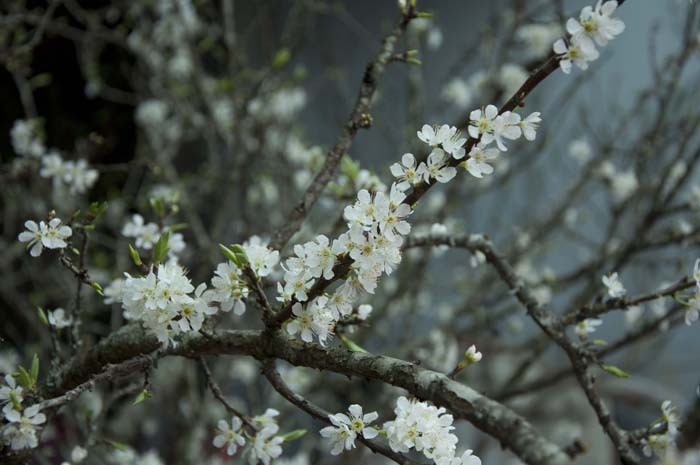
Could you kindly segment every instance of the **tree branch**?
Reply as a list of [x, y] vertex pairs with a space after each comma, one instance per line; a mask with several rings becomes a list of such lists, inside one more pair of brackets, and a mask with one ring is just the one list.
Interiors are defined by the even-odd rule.
[[[331, 413], [317, 406], [298, 394], [291, 390], [275, 369], [274, 364], [274, 360], [269, 359], [263, 363], [263, 373], [275, 390], [283, 397], [291, 403], [315, 418], [320, 420], [327, 424], [331, 424], [329, 417]], [[374, 452], [385, 456], [397, 463], [404, 465], [410, 465], [416, 463], [399, 453], [395, 452], [388, 447], [376, 441], [370, 441], [360, 435], [356, 438]]]

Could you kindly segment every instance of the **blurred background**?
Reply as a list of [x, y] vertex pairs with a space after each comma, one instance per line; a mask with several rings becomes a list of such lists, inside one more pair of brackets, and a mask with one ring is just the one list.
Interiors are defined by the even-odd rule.
[[[106, 289], [132, 268], [123, 227], [137, 214], [160, 226], [187, 223], [180, 235], [186, 245], [176, 256], [194, 282], [207, 281], [220, 260], [217, 243], [243, 242], [253, 235], [271, 238], [302, 194], [348, 119], [365, 69], [400, 18], [395, 1], [231, 1], [36, 2], [8, 0], [0, 9], [0, 152], [1, 348], [5, 368], [51, 346], [34, 309], [75, 306], [74, 279], [49, 256], [31, 260], [16, 238], [26, 219], [43, 219], [52, 208], [63, 219], [92, 202], [109, 202], [90, 239], [85, 267]], [[630, 295], [651, 293], [691, 273], [700, 238], [698, 171], [700, 91], [697, 6], [685, 0], [628, 0], [615, 14], [626, 23], [626, 31], [608, 45], [587, 71], [556, 72], [527, 97], [525, 111], [541, 111], [543, 122], [535, 143], [515, 142], [495, 163], [495, 176], [478, 180], [461, 171], [452, 183], [433, 188], [412, 215], [413, 233], [488, 234], [550, 310], [561, 314], [605, 297], [602, 275], [617, 270]], [[559, 349], [548, 343], [484, 261], [463, 250], [426, 249], [407, 250], [401, 267], [366, 302], [375, 309], [365, 325], [343, 329], [367, 350], [419, 362], [437, 371], [450, 372], [470, 344], [476, 344], [485, 360], [457, 378], [489, 396], [509, 404], [561, 446], [579, 440], [585, 447], [576, 464], [616, 463], [615, 454], [578, 386], [567, 373], [568, 362]], [[424, 124], [453, 124], [465, 130], [468, 112], [491, 103], [502, 105], [548, 55], [567, 17], [575, 17], [589, 1], [569, 0], [419, 1], [419, 10], [434, 13], [432, 18], [413, 21], [396, 50], [418, 49], [419, 65], [392, 61], [381, 78], [372, 105], [372, 128], [358, 133], [339, 172], [302, 229], [280, 255], [317, 234], [338, 235], [342, 209], [361, 187], [380, 190], [392, 182], [389, 167], [405, 152], [427, 155], [415, 132]], [[669, 298], [646, 303], [638, 309], [608, 313], [592, 339], [607, 341], [606, 361], [632, 374], [627, 380], [600, 373], [599, 388], [623, 428], [639, 428], [659, 417], [661, 401], [668, 399], [697, 421], [700, 341], [697, 327], [683, 324], [683, 310]], [[165, 360], [154, 375], [155, 399], [138, 410], [120, 398], [105, 415], [104, 435], [131, 446], [131, 457], [107, 449], [95, 456], [116, 463], [226, 463], [209, 445], [209, 431], [223, 411], [207, 393], [196, 365], [186, 360]], [[270, 404], [283, 411], [281, 422], [311, 430], [284, 455], [295, 463], [384, 463], [361, 449], [330, 460], [316, 433], [320, 427], [271, 392], [253, 360], [230, 358], [212, 364], [225, 390], [245, 411], [262, 412]], [[285, 366], [283, 373], [290, 384], [332, 412], [356, 401], [388, 418], [397, 390], [377, 383]], [[18, 120], [35, 120], [38, 136], [65, 159], [85, 159], [100, 177], [81, 192], [70, 192], [40, 174], [40, 163], [16, 152], [11, 134]], [[83, 417], [105, 408], [106, 393], [97, 392], [81, 400], [87, 404], [47, 432], [55, 438], [35, 463], [56, 463], [90, 431]], [[83, 295], [84, 320], [92, 343], [125, 323], [119, 305], [92, 295]], [[491, 439], [461, 421], [459, 442], [473, 448], [485, 464], [520, 462]], [[241, 320], [232, 317], [219, 324], [232, 327], [259, 327], [254, 311]], [[687, 452], [682, 464], [700, 463], [697, 452]], [[165, 214], [153, 208], [155, 197], [169, 207]], [[698, 437], [686, 437], [685, 450], [697, 444]]]

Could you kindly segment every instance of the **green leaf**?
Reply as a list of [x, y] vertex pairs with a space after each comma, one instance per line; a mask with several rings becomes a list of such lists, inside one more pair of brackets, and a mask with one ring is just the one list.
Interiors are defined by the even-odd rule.
[[31, 375], [27, 372], [25, 368], [19, 365], [18, 369], [17, 380], [21, 386], [27, 389], [32, 389], [33, 385]]
[[120, 450], [121, 451], [125, 451], [129, 449], [128, 445], [113, 440], [107, 439], [106, 442], [116, 449]]
[[102, 287], [98, 282], [94, 281], [91, 283], [91, 287], [93, 287], [99, 296], [104, 296]]
[[39, 369], [39, 359], [37, 354], [35, 353], [32, 360], [31, 371], [30, 373], [33, 384], [36, 385], [38, 379]]
[[240, 264], [239, 267], [245, 267], [249, 262], [246, 251], [241, 245], [237, 244], [232, 244], [231, 249], [237, 258]]
[[166, 257], [168, 252], [168, 246], [170, 233], [171, 232], [167, 231], [161, 235], [154, 248], [154, 262], [159, 263], [163, 261]]
[[242, 266], [238, 258], [234, 252], [223, 244], [219, 244], [219, 246], [223, 254], [232, 262], [241, 269]]
[[305, 429], [298, 429], [287, 433], [281, 436], [284, 442], [290, 442], [298, 439], [302, 437], [306, 434], [307, 430]]
[[137, 250], [130, 244], [128, 246], [130, 255], [133, 261], [136, 266], [140, 266], [144, 264], [143, 263], [139, 254]]
[[340, 339], [343, 344], [351, 351], [354, 352], [358, 352], [367, 353], [367, 351], [351, 340], [344, 336], [341, 336]]
[[150, 202], [151, 206], [154, 210], [157, 215], [162, 218], [166, 215], [166, 210], [165, 205], [162, 198], [150, 198]]
[[597, 339], [592, 341], [592, 344], [598, 346], [606, 346], [609, 344], [605, 341], [600, 339]]
[[92, 202], [89, 207], [88, 211], [93, 220], [96, 220], [107, 208], [109, 204], [105, 201], [101, 202]]
[[272, 66], [275, 70], [281, 68], [287, 64], [291, 58], [291, 51], [287, 48], [283, 48], [278, 50], [273, 58], [272, 62]]
[[37, 89], [46, 86], [50, 84], [52, 80], [51, 74], [47, 73], [42, 73], [36, 75], [30, 79], [30, 83], [33, 89]]
[[152, 397], [152, 394], [147, 389], [143, 389], [139, 394], [133, 402], [133, 405], [137, 405], [148, 399]]
[[360, 169], [359, 163], [353, 160], [350, 156], [346, 155], [341, 159], [341, 172], [345, 174], [350, 180], [354, 181], [359, 173]]
[[46, 325], [48, 326], [49, 324], [46, 313], [45, 312], [42, 308], [37, 306], [37, 310], [38, 316], [41, 322]]
[[179, 223], [170, 226], [166, 229], [172, 233], [182, 230], [186, 229], [189, 226], [188, 223]]
[[603, 364], [601, 367], [603, 370], [617, 377], [627, 379], [625, 378], [630, 378], [630, 375], [621, 369], [617, 367], [616, 366]]

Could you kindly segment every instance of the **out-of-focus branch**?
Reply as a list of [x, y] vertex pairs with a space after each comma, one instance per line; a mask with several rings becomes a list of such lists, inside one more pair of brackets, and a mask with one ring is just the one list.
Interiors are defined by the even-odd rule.
[[248, 418], [232, 405], [225, 397], [221, 389], [214, 379], [210, 369], [204, 358], [205, 357], [199, 357], [199, 362], [203, 370], [208, 385], [215, 398], [220, 401], [227, 411], [240, 419], [248, 427], [255, 432], [255, 428]]
[[406, 29], [408, 25], [416, 16], [415, 8], [411, 7], [402, 16], [398, 24], [394, 29], [383, 41], [383, 46], [373, 61], [368, 64], [365, 70], [357, 99], [349, 118], [335, 143], [326, 155], [325, 162], [304, 193], [301, 199], [287, 217], [283, 225], [273, 236], [270, 246], [275, 249], [281, 250], [293, 235], [298, 231], [310, 210], [319, 198], [327, 185], [333, 178], [343, 156], [347, 153], [358, 130], [362, 128], [367, 128], [371, 126], [371, 119], [370, 110], [372, 98], [377, 88], [378, 82], [383, 73], [388, 62], [391, 61], [396, 44]]
[[[572, 365], [579, 383], [596, 414], [601, 425], [614, 444], [621, 460], [624, 465], [638, 464], [638, 457], [631, 447], [627, 433], [616, 424], [606, 406], [595, 390], [595, 378], [589, 370], [589, 362], [596, 359], [582, 347], [568, 339], [561, 321], [539, 304], [531, 292], [524, 283], [516, 274], [512, 267], [499, 253], [495, 251], [491, 243], [482, 236], [471, 236], [459, 238], [444, 237], [444, 244], [454, 247], [459, 246], [475, 251], [479, 251], [485, 255], [486, 259], [495, 269], [499, 275], [519, 301], [525, 308], [530, 316], [544, 332], [565, 351]], [[414, 245], [409, 237], [407, 246]]]

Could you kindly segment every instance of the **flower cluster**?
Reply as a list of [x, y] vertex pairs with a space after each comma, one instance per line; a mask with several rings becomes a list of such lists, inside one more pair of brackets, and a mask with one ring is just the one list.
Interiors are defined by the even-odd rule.
[[[418, 163], [412, 153], [403, 154], [400, 163], [393, 164], [390, 169], [396, 179], [388, 193], [381, 191], [373, 193], [365, 189], [359, 190], [356, 202], [344, 208], [344, 216], [349, 229], [333, 241], [323, 235], [317, 236], [315, 240], [294, 246], [295, 255], [284, 262], [284, 283], [278, 283], [278, 301], [291, 303], [294, 320], [287, 325], [288, 334], [299, 334], [304, 341], [311, 342], [315, 336], [323, 345], [339, 319], [350, 314], [361, 291], [374, 293], [379, 277], [384, 273], [390, 275], [401, 260], [402, 237], [410, 232], [411, 226], [407, 220], [412, 212], [410, 205], [403, 203], [407, 196], [406, 191], [420, 184], [434, 182], [447, 183], [457, 174], [452, 161], [464, 158], [467, 139], [453, 126], [445, 125], [434, 127], [425, 124], [417, 134], [418, 138], [433, 148], [425, 162]], [[493, 171], [487, 163], [500, 150], [507, 150], [502, 138], [514, 140], [523, 135], [529, 140], [535, 140], [537, 127], [541, 121], [538, 111], [523, 119], [516, 113], [507, 111], [499, 115], [497, 107], [490, 105], [485, 109], [472, 111], [469, 135], [481, 142], [471, 149], [468, 160], [462, 163], [476, 178]], [[332, 294], [314, 297], [309, 302], [309, 293], [318, 279], [331, 280], [335, 275], [335, 267], [340, 257], [349, 256], [352, 260], [349, 277]], [[495, 141], [499, 149], [489, 148], [489, 144]]]
[[507, 111], [499, 114], [498, 109], [495, 105], [489, 105], [482, 109], [478, 109], [471, 111], [470, 116], [469, 135], [475, 139], [479, 139], [479, 145], [484, 148], [495, 141], [499, 151], [508, 151], [503, 139], [516, 140], [523, 136], [530, 141], [536, 140], [536, 131], [541, 121], [540, 112], [534, 112], [523, 119], [518, 113]]
[[41, 408], [38, 404], [28, 406], [24, 405], [24, 389], [18, 385], [13, 376], [8, 374], [4, 378], [4, 385], [0, 385], [0, 405], [4, 405], [2, 411], [2, 415], [6, 423], [0, 430], [0, 439], [3, 444], [9, 445], [12, 450], [35, 448], [38, 444], [37, 431], [40, 424], [46, 423], [46, 416], [40, 412]]
[[[425, 402], [413, 401], [402, 396], [398, 398], [395, 410], [396, 418], [383, 424], [382, 434], [386, 434], [392, 451], [405, 453], [413, 449], [422, 453], [438, 465], [481, 465], [480, 459], [472, 454], [472, 450], [467, 450], [460, 457], [456, 455], [457, 436], [452, 433], [453, 416], [448, 414], [444, 408], [438, 408]], [[375, 438], [380, 432], [370, 424], [378, 418], [377, 412], [364, 414], [361, 405], [353, 404], [348, 408], [349, 416], [342, 412], [328, 416], [332, 425], [319, 430], [322, 437], [329, 438], [331, 445], [331, 454], [336, 455], [355, 447], [355, 439], [360, 435], [367, 440]]]
[[[479, 142], [472, 146], [465, 161], [459, 164], [475, 177], [481, 178], [486, 174], [493, 174], [493, 167], [489, 164], [498, 156], [500, 151], [507, 151], [505, 140], [516, 140], [523, 136], [530, 141], [535, 140], [537, 128], [541, 122], [540, 112], [534, 112], [523, 119], [517, 112], [505, 111], [499, 114], [498, 108], [494, 105], [488, 105], [484, 108], [473, 110], [470, 114], [470, 124], [468, 128], [469, 136]], [[452, 154], [457, 160], [464, 157], [464, 148], [459, 152]], [[495, 147], [490, 145], [495, 142]]]
[[421, 452], [428, 458], [434, 460], [436, 464], [448, 463], [455, 455], [458, 438], [452, 432], [453, 416], [445, 413], [445, 409], [436, 407], [424, 402], [412, 401], [403, 396], [398, 398], [395, 410], [396, 418], [392, 421], [384, 423], [383, 427], [386, 432], [390, 447], [397, 452], [408, 452], [411, 448]]
[[144, 327], [153, 333], [164, 346], [171, 342], [175, 344], [173, 337], [182, 332], [199, 331], [205, 317], [217, 312], [217, 308], [211, 305], [214, 297], [212, 291], [207, 291], [205, 282], [201, 284], [195, 289], [187, 277], [183, 268], [176, 264], [161, 264], [155, 272], [152, 268], [145, 277], [133, 277], [127, 274], [122, 291], [122, 305], [125, 317], [132, 320], [141, 321]]
[[566, 73], [570, 73], [573, 63], [583, 70], [588, 68], [588, 63], [597, 59], [599, 55], [596, 45], [603, 47], [611, 40], [624, 31], [625, 25], [623, 21], [612, 16], [618, 5], [617, 1], [598, 1], [595, 7], [587, 6], [582, 9], [578, 20], [571, 17], [567, 22], [566, 29], [570, 36], [567, 42], [563, 39], [557, 40], [553, 46], [553, 50], [559, 57], [560, 68]]
[[50, 249], [62, 249], [68, 246], [67, 240], [72, 235], [72, 231], [70, 227], [62, 224], [60, 218], [53, 218], [47, 223], [41, 220], [38, 224], [34, 221], [30, 220], [26, 221], [24, 225], [27, 231], [21, 232], [18, 236], [18, 241], [27, 243], [27, 247], [30, 251], [31, 256], [37, 257], [41, 254], [44, 247]]
[[41, 160], [40, 176], [52, 179], [54, 188], [67, 188], [71, 194], [82, 194], [92, 187], [97, 180], [99, 175], [97, 170], [89, 168], [86, 160], [64, 160], [56, 149], [48, 150], [43, 141], [40, 120], [36, 119], [29, 120], [16, 120], [10, 134], [14, 151], [19, 155]]
[[[372, 294], [382, 273], [390, 274], [401, 260], [402, 236], [410, 232], [410, 226], [406, 219], [412, 212], [411, 207], [402, 202], [406, 197], [399, 184], [393, 183], [389, 194], [382, 192], [371, 193], [366, 190], [359, 190], [356, 203], [345, 207], [344, 216], [348, 223], [348, 230], [331, 242], [326, 236], [320, 235], [314, 240], [294, 247], [295, 256], [285, 260], [284, 285], [278, 284], [279, 300], [285, 302], [295, 299], [292, 309], [295, 319], [287, 325], [287, 331], [291, 334], [299, 333], [303, 340], [310, 342], [315, 335], [322, 344], [331, 333], [335, 324], [339, 319], [352, 313], [354, 304], [362, 290]], [[316, 281], [321, 278], [329, 280], [335, 276], [334, 267], [339, 256], [348, 256], [353, 260], [350, 277], [329, 296], [317, 296], [309, 302], [308, 292]]]
[[279, 457], [282, 453], [282, 445], [285, 437], [277, 435], [279, 426], [275, 418], [280, 414], [277, 410], [269, 408], [263, 415], [255, 416], [247, 425], [253, 434], [252, 436], [245, 434], [243, 421], [237, 416], [232, 417], [230, 424], [225, 420], [220, 420], [217, 425], [217, 434], [213, 440], [213, 445], [218, 448], [226, 448], [226, 453], [230, 456], [234, 455], [241, 447], [245, 446], [247, 437], [252, 440], [249, 452], [249, 464], [254, 465], [261, 462], [265, 465], [269, 465], [272, 459]]
[[40, 176], [51, 179], [55, 188], [67, 188], [71, 194], [82, 194], [88, 191], [98, 179], [99, 174], [97, 170], [89, 168], [86, 160], [82, 159], [76, 161], [70, 160], [64, 160], [57, 151], [53, 150], [42, 156], [42, 166], [39, 172]]
[[[106, 305], [121, 301], [125, 318], [141, 321], [144, 327], [155, 334], [163, 345], [175, 342], [173, 337], [182, 332], [199, 331], [205, 318], [220, 311], [227, 312], [232, 311], [238, 315], [242, 315], [246, 308], [244, 300], [249, 294], [249, 289], [244, 279], [242, 270], [231, 260], [218, 264], [211, 280], [211, 288], [207, 289], [206, 283], [202, 283], [195, 289], [182, 267], [172, 260], [149, 270], [147, 276], [133, 277], [125, 273], [126, 279], [117, 278], [104, 291]], [[253, 236], [244, 246], [252, 267], [259, 276], [265, 276], [271, 272], [278, 259], [278, 252], [271, 250], [258, 238]], [[137, 237], [137, 246], [153, 248], [153, 240], [146, 237], [154, 227], [153, 223], [144, 224], [143, 219], [140, 215], [134, 215], [131, 222], [125, 226], [123, 233], [132, 237]]]

